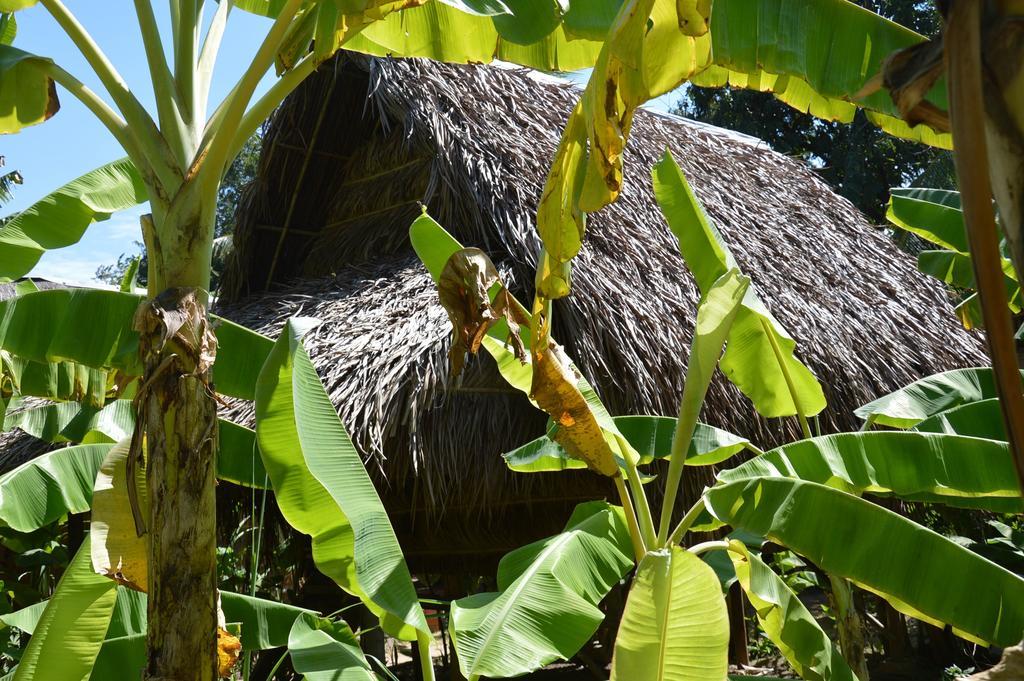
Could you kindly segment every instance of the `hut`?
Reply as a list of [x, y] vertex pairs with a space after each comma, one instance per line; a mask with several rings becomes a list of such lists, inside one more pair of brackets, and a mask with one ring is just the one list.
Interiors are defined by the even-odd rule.
[[[267, 125], [257, 178], [239, 206], [234, 252], [223, 279], [221, 314], [273, 336], [290, 315], [316, 316], [324, 321], [307, 339], [314, 363], [376, 481], [414, 571], [487, 573], [503, 552], [559, 530], [575, 503], [613, 494], [608, 482], [586, 472], [524, 475], [508, 472], [499, 454], [543, 434], [546, 418], [500, 379], [491, 358], [480, 355], [457, 381], [448, 377], [449, 325], [429, 276], [412, 250], [407, 230], [423, 205], [462, 242], [488, 251], [519, 299], [530, 300], [538, 244], [533, 220], [550, 160], [578, 91], [552, 78], [513, 68], [383, 59], [343, 53], [325, 65], [287, 100]], [[675, 414], [681, 391], [699, 293], [653, 198], [648, 172], [667, 147], [671, 149], [739, 261], [772, 311], [798, 342], [798, 354], [822, 381], [830, 405], [816, 422], [822, 433], [855, 428], [854, 407], [926, 374], [985, 362], [981, 340], [960, 328], [943, 288], [917, 272], [914, 261], [802, 163], [771, 151], [754, 139], [643, 109], [636, 116], [626, 156], [626, 189], [617, 203], [590, 217], [585, 245], [575, 267], [573, 295], [556, 303], [554, 333], [614, 414]], [[702, 419], [768, 447], [799, 435], [793, 420], [764, 421], [740, 393], [719, 376], [710, 391]], [[247, 420], [252, 406], [239, 404], [230, 410], [237, 419]], [[707, 478], [690, 478], [697, 491]]]

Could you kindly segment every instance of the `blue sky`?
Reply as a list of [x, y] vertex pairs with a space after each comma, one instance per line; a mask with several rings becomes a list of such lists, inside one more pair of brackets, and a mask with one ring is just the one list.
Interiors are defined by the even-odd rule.
[[[16, 189], [14, 201], [2, 207], [3, 215], [17, 212], [69, 181], [94, 168], [125, 155], [107, 132], [75, 98], [58, 88], [62, 108], [52, 120], [14, 135], [0, 136], [0, 154], [6, 158], [6, 170], [19, 170], [25, 183]], [[143, 50], [132, 5], [130, 1], [64, 0], [66, 4], [93, 36], [143, 104], [153, 111], [153, 97]], [[93, 225], [79, 244], [45, 254], [32, 274], [39, 276], [82, 283], [89, 283], [97, 266], [115, 261], [119, 253], [133, 250], [132, 242], [141, 240], [137, 217], [147, 210], [140, 208], [114, 215], [110, 220]], [[101, 86], [75, 47], [43, 8], [39, 5], [18, 13], [18, 35], [14, 45], [24, 50], [50, 57], [97, 92], [101, 92]], [[268, 20], [239, 12], [232, 12], [214, 79], [211, 106], [215, 105], [228, 91], [251, 58], [270, 24]], [[167, 3], [153, 2], [161, 26], [168, 27]], [[207, 12], [208, 20], [216, 3], [209, 2]], [[267, 87], [268, 77], [261, 86], [261, 91]]]

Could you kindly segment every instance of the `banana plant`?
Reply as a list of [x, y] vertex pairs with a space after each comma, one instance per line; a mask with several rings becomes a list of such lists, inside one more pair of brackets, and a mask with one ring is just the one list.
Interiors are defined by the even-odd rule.
[[[1024, 629], [1024, 579], [944, 537], [861, 497], [866, 494], [994, 512], [1021, 512], [1021, 492], [1007, 443], [928, 427], [927, 420], [983, 401], [994, 392], [990, 370], [963, 370], [912, 385], [857, 412], [875, 423], [925, 426], [918, 432], [859, 432], [809, 438], [764, 453], [752, 445], [755, 456], [748, 463], [720, 472], [714, 485], [672, 526], [674, 495], [687, 466], [722, 460], [743, 439], [719, 435], [696, 422], [707, 386], [726, 346], [741, 364], [759, 356], [753, 343], [733, 343], [736, 322], [750, 297], [748, 280], [732, 267], [709, 285], [699, 308], [679, 417], [671, 425], [656, 417], [613, 418], [619, 432], [605, 436], [637, 456], [615, 458], [618, 474], [641, 482], [645, 477], [639, 467], [661, 457], [669, 460], [661, 525], [671, 531], [644, 531], [654, 525], [643, 484], [619, 485], [620, 550], [630, 538], [636, 570], [614, 647], [612, 679], [724, 679], [729, 635], [724, 600], [718, 577], [700, 557], [726, 552], [764, 631], [803, 679], [867, 679], [866, 668], [856, 652], [846, 659], [779, 576], [744, 544], [733, 540], [691, 541], [689, 535], [726, 526], [765, 537], [794, 551], [830, 574], [837, 597], [849, 598], [850, 585], [878, 594], [901, 612], [933, 624], [948, 625], [968, 640], [1009, 646]], [[606, 556], [595, 542], [588, 554], [568, 550], [576, 535], [571, 521], [565, 533], [521, 550], [541, 557], [540, 562], [511, 569], [505, 563], [525, 565], [518, 551], [507, 555], [499, 569], [499, 593], [473, 595], [453, 603], [452, 637], [462, 670], [469, 678], [519, 676], [555, 659], [570, 659], [598, 624], [593, 621], [570, 637], [552, 607], [542, 608], [538, 594], [594, 582], [589, 577]], [[410, 229], [413, 245], [438, 284], [453, 324], [453, 338], [477, 338], [458, 347], [458, 353], [484, 348], [494, 357], [509, 383], [530, 395], [536, 369], [530, 318], [496, 279], [487, 279], [476, 289], [463, 278], [461, 288], [442, 278], [467, 251], [425, 214]], [[675, 163], [667, 156], [654, 174], [664, 199], [680, 215], [674, 227], [684, 249], [696, 241], [720, 257], [687, 259], [713, 277], [712, 263], [730, 263], [726, 250], [679, 173], [664, 172]], [[531, 472], [591, 467], [590, 462], [559, 441], [557, 409], [553, 414], [549, 434], [505, 455], [511, 468]], [[485, 307], [520, 310], [512, 321], [491, 313], [477, 317], [491, 320], [467, 331], [466, 319]], [[562, 550], [558, 573], [545, 566], [551, 555], [538, 547]], [[796, 385], [779, 370], [773, 389], [792, 392]], [[796, 362], [791, 349], [786, 355], [770, 354], [781, 367]], [[610, 590], [606, 585], [590, 595], [592, 605]], [[923, 567], [920, 555], [942, 556]], [[858, 638], [841, 638], [845, 648]], [[532, 351], [516, 354], [519, 345]]]
[[[342, 588], [361, 599], [391, 635], [419, 642], [425, 678], [432, 678], [429, 631], [410, 576], [384, 508], [300, 341], [310, 327], [310, 320], [292, 320], [276, 343], [249, 331], [241, 337], [263, 349], [264, 362], [257, 376], [239, 376], [239, 385], [253, 386], [258, 424], [256, 432], [223, 420], [219, 422], [218, 478], [236, 483], [270, 487], [285, 518], [298, 530], [312, 536], [315, 565]], [[72, 679], [84, 669], [95, 678], [119, 678], [146, 663], [146, 619], [128, 639], [104, 633], [114, 606], [110, 590], [120, 585], [146, 593], [153, 593], [147, 553], [148, 536], [136, 533], [136, 507], [144, 514], [150, 496], [140, 467], [135, 466], [133, 486], [129, 466], [134, 418], [128, 400], [113, 400], [102, 411], [72, 402], [34, 407], [18, 415], [16, 423], [34, 434], [56, 440], [92, 440], [97, 444], [79, 444], [45, 454], [0, 477], [0, 521], [19, 531], [31, 531], [71, 513], [92, 512], [91, 539], [42, 613], [62, 625], [59, 629], [36, 628], [16, 678]], [[291, 613], [290, 627], [299, 609], [250, 599], [237, 605], [237, 597], [220, 594], [227, 623], [241, 621], [239, 650], [221, 633], [219, 673], [226, 674], [241, 650], [252, 651], [288, 644], [294, 665], [313, 679], [343, 672], [371, 679], [369, 664], [352, 644], [352, 634], [343, 623], [310, 616], [282, 634], [274, 612]], [[48, 653], [73, 626], [89, 630], [85, 642], [66, 659]], [[243, 606], [251, 612], [241, 619], [229, 619]], [[272, 642], [263, 631], [276, 626]], [[337, 649], [326, 659], [324, 646]], [[253, 351], [244, 342], [241, 351]]]

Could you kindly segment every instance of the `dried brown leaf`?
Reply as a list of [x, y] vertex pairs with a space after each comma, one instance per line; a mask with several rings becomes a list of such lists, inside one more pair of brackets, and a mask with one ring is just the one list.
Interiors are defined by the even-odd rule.
[[[485, 335], [500, 319], [505, 319], [509, 327], [509, 337], [516, 357], [526, 363], [526, 352], [519, 334], [519, 325], [525, 321], [518, 313], [509, 293], [502, 284], [496, 268], [484, 252], [476, 248], [464, 248], [454, 253], [448, 260], [438, 281], [438, 289], [440, 302], [447, 312], [452, 325], [452, 341], [449, 355], [452, 375], [457, 376], [464, 366], [466, 353], [476, 354]], [[490, 295], [491, 290], [496, 284], [500, 287], [492, 301]]]
[[[882, 83], [899, 109], [904, 120], [913, 125], [924, 123], [937, 131], [950, 132], [949, 114], [926, 99], [927, 94], [945, 71], [943, 41], [939, 39], [918, 44], [894, 53], [887, 58], [882, 68]], [[877, 79], [872, 79], [859, 96], [870, 94], [869, 87], [877, 83]]]

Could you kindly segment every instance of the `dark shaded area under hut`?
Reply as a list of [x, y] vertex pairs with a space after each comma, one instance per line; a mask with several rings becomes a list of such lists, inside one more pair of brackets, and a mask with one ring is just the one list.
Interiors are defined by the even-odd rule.
[[[242, 200], [219, 313], [273, 336], [287, 317], [304, 314], [324, 321], [306, 340], [315, 364], [381, 492], [411, 566], [417, 572], [489, 574], [503, 552], [559, 530], [576, 502], [614, 494], [611, 485], [587, 472], [522, 475], [507, 470], [499, 454], [543, 434], [546, 417], [500, 379], [491, 359], [481, 353], [458, 380], [448, 378], [449, 325], [429, 276], [411, 249], [407, 230], [423, 205], [463, 243], [487, 250], [520, 300], [529, 301], [538, 246], [533, 220], [550, 159], [578, 92], [549, 78], [493, 66], [450, 66], [419, 60], [383, 60], [344, 54], [329, 62], [291, 96], [268, 124], [257, 178]], [[798, 343], [798, 354], [823, 382], [830, 406], [816, 422], [822, 433], [857, 428], [853, 408], [926, 374], [985, 362], [981, 340], [962, 329], [941, 286], [917, 272], [914, 262], [805, 166], [733, 133], [642, 110], [637, 113], [626, 157], [626, 188], [618, 203], [590, 217], [586, 242], [575, 269], [573, 294], [555, 305], [555, 334], [614, 414], [676, 414], [699, 294], [654, 201], [648, 171], [669, 146], [766, 303]], [[795, 420], [761, 420], [743, 396], [719, 375], [710, 391], [702, 420], [749, 437], [764, 448], [798, 436]], [[691, 498], [709, 481], [708, 470], [687, 477]], [[226, 416], [250, 422], [251, 405], [235, 404]]]

